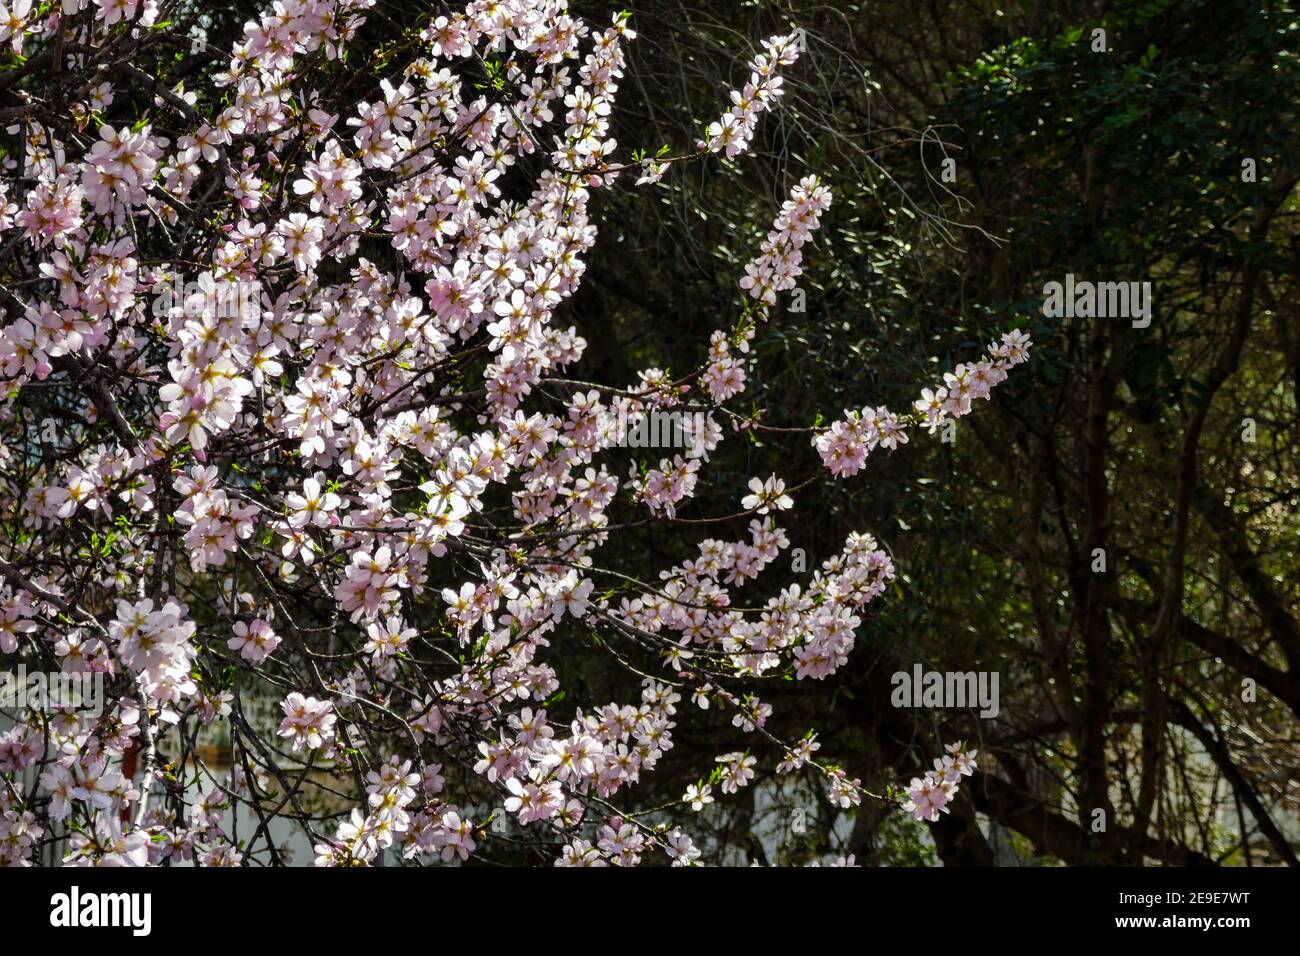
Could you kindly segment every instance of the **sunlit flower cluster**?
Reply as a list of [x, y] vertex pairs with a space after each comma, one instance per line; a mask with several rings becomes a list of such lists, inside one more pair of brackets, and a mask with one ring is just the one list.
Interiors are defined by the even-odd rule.
[[933, 769], [926, 772], [923, 777], [913, 778], [907, 788], [907, 799], [904, 804], [904, 809], [912, 813], [917, 820], [937, 821], [941, 813], [949, 813], [949, 806], [957, 793], [962, 777], [972, 776], [976, 767], [977, 750], [965, 750], [961, 742], [946, 745], [944, 756], [935, 760]]
[[914, 415], [910, 418], [896, 414], [884, 406], [850, 411], [814, 438], [814, 444], [826, 467], [837, 477], [853, 476], [861, 470], [869, 454], [880, 446], [890, 450], [908, 442], [907, 429], [911, 423], [921, 423], [932, 433], [947, 421], [962, 417], [971, 411], [973, 399], [988, 399], [993, 388], [1005, 380], [1010, 369], [1026, 361], [1031, 343], [1029, 336], [1016, 329], [1004, 335], [1000, 342], [989, 344], [987, 357], [972, 365], [960, 364], [951, 372], [945, 373], [943, 386], [923, 389], [921, 398], [914, 403]]

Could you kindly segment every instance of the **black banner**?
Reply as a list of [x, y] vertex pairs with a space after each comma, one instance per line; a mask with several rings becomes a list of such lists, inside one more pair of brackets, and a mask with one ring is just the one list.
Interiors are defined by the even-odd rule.
[[951, 942], [982, 937], [1000, 943], [1042, 941], [1046, 929], [1059, 940], [1132, 937], [1181, 943], [1193, 936], [1224, 942], [1262, 930], [1280, 934], [1292, 927], [1298, 879], [1287, 869], [692, 869], [609, 869], [591, 871], [444, 867], [419, 871], [401, 867], [366, 870], [75, 869], [0, 870], [0, 889], [11, 928], [57, 940], [76, 931], [79, 940], [141, 937], [183, 943], [224, 940], [244, 919], [256, 924], [258, 943], [346, 942], [424, 936], [444, 917], [446, 928], [496, 926], [493, 932], [548, 933], [546, 911], [589, 939], [588, 932], [618, 934], [660, 926], [665, 936], [696, 933], [702, 921], [735, 942], [797, 925], [822, 926], [869, 940], [881, 933], [911, 935], [921, 944], [947, 924]]

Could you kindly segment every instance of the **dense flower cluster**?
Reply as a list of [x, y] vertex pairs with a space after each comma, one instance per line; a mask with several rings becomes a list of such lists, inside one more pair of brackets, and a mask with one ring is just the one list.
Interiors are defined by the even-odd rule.
[[746, 272], [739, 285], [751, 296], [769, 305], [775, 304], [777, 292], [793, 289], [797, 278], [801, 273], [802, 248], [819, 226], [821, 214], [830, 206], [831, 192], [814, 177], [806, 177], [795, 186], [775, 222], [773, 228], [764, 241], [758, 258], [746, 266]]
[[[1009, 369], [1028, 360], [1030, 337], [1017, 330], [1004, 334], [1000, 342], [989, 344], [987, 357], [972, 365], [960, 364], [951, 372], [945, 373], [943, 386], [923, 389], [921, 398], [914, 403], [915, 419], [933, 433], [946, 421], [964, 416], [970, 412], [973, 399], [989, 399], [992, 389], [1006, 379]], [[874, 408], [868, 406], [858, 410], [845, 412], [845, 417], [832, 423], [829, 429], [817, 435], [813, 442], [826, 467], [837, 477], [853, 476], [861, 470], [868, 455], [879, 446], [891, 450], [908, 441], [907, 428], [912, 422], [882, 406]]]
[[934, 760], [934, 768], [921, 777], [912, 779], [907, 788], [907, 798], [903, 808], [912, 813], [917, 820], [936, 821], [942, 813], [949, 813], [949, 805], [955, 797], [962, 777], [974, 775], [978, 750], [965, 750], [962, 742], [946, 745], [944, 757]]
[[758, 55], [748, 64], [751, 71], [748, 81], [741, 89], [730, 91], [731, 105], [719, 120], [708, 125], [706, 146], [712, 152], [724, 152], [728, 159], [747, 149], [754, 136], [761, 113], [774, 108], [775, 102], [782, 94], [782, 80], [777, 69], [795, 63], [799, 56], [798, 33], [771, 37], [763, 42], [764, 53]]
[[[711, 336], [707, 362], [683, 380], [651, 367], [626, 389], [564, 380], [588, 344], [560, 311], [580, 286], [596, 233], [590, 197], [620, 178], [610, 121], [633, 33], [623, 13], [602, 28], [571, 15], [565, 0], [478, 0], [432, 17], [398, 50], [372, 59], [373, 85], [336, 83], [372, 0], [291, 0], [252, 19], [209, 81], [169, 86], [136, 69], [85, 86], [67, 110], [24, 109], [0, 170], [0, 243], [13, 253], [22, 280], [6, 284], [0, 340], [0, 497], [23, 531], [0, 547], [0, 666], [23, 660], [52, 671], [103, 673], [112, 691], [101, 713], [26, 714], [0, 737], [0, 777], [39, 772], [37, 790], [0, 786], [0, 863], [30, 864], [46, 844], [77, 865], [289, 863], [259, 814], [274, 806], [303, 828], [320, 866], [369, 864], [386, 851], [411, 860], [464, 861], [524, 827], [562, 865], [632, 865], [652, 855], [689, 866], [702, 851], [672, 814], [638, 812], [634, 788], [658, 768], [688, 707], [722, 709], [754, 747], [726, 752], [684, 800], [695, 811], [751, 785], [769, 744], [785, 773], [810, 773], [840, 809], [866, 796], [860, 781], [814, 759], [816, 735], [785, 744], [767, 730], [773, 707], [750, 692], [759, 676], [822, 680], [847, 663], [864, 610], [896, 577], [892, 560], [870, 535], [856, 533], [807, 577], [763, 599], [756, 581], [791, 544], [777, 517], [794, 507], [798, 489], [777, 475], [753, 476], [730, 526], [646, 581], [618, 569], [620, 529], [673, 519], [694, 502], [748, 375], [742, 356], [779, 292], [791, 290], [831, 194], [811, 175], [795, 185], [743, 279], [745, 316]], [[132, 31], [151, 44], [169, 31], [152, 2], [65, 3], [42, 15], [16, 0], [0, 16], [0, 42], [89, 50]], [[780, 94], [778, 69], [796, 60], [795, 35], [768, 40], [724, 118], [709, 128], [709, 149], [736, 155]], [[961, 415], [1025, 357], [1028, 339], [1012, 332], [976, 366], [960, 366], [917, 410], [929, 427]], [[566, 700], [560, 663], [590, 643], [642, 678], [639, 700]], [[815, 440], [834, 474], [855, 474], [869, 449], [901, 441], [902, 418], [868, 408]], [[620, 428], [681, 411], [691, 451], [627, 467]], [[230, 729], [230, 769], [217, 774], [193, 744], [218, 722]], [[305, 779], [349, 803], [320, 815], [300, 803]], [[914, 805], [944, 808], [919, 790]]]

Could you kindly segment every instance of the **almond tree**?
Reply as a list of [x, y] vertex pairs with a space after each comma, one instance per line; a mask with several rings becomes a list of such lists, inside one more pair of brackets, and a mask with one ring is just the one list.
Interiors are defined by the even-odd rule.
[[[791, 476], [755, 475], [725, 515], [701, 514], [693, 500], [721, 443], [763, 424], [743, 406], [750, 342], [797, 280], [831, 192], [811, 173], [794, 184], [738, 285], [738, 308], [699, 349], [699, 366], [683, 374], [645, 368], [632, 383], [583, 379], [584, 339], [566, 310], [598, 232], [590, 204], [600, 189], [650, 187], [676, 165], [744, 154], [762, 114], [779, 106], [782, 74], [799, 56], [796, 32], [766, 39], [722, 116], [681, 149], [625, 151], [608, 133], [632, 29], [624, 12], [602, 25], [572, 17], [564, 0], [476, 0], [403, 28], [366, 0], [286, 0], [248, 20], [231, 49], [218, 53], [203, 30], [217, 17], [179, 2], [18, 3], [0, 15], [13, 64], [0, 78], [6, 134], [0, 183], [0, 417], [0, 659], [8, 669], [102, 673], [109, 691], [101, 712], [26, 708], [0, 737], [0, 853], [8, 863], [31, 864], [56, 845], [67, 863], [137, 865], [196, 859], [206, 865], [291, 863], [269, 832], [274, 817], [291, 819], [314, 843], [318, 865], [465, 860], [523, 846], [561, 863], [694, 862], [690, 813], [751, 783], [757, 762], [821, 774], [830, 800], [847, 809], [865, 798], [902, 802], [920, 817], [937, 818], [975, 761], [959, 744], [905, 795], [847, 778], [812, 732], [795, 742], [768, 732], [764, 683], [825, 678], [849, 659], [864, 606], [882, 596], [896, 569], [875, 538], [857, 533], [801, 582], [777, 586], [757, 580], [790, 544], [779, 522], [809, 483], [858, 474], [871, 452], [965, 414], [1027, 356], [1028, 338], [1013, 330], [901, 412], [868, 405], [809, 433], [808, 459]], [[646, 807], [635, 795], [699, 706], [724, 709], [753, 743], [683, 777], [681, 803]], [[648, 581], [626, 571], [619, 532], [654, 525], [699, 526], [700, 542]], [[639, 698], [580, 700], [559, 676], [578, 657], [638, 677]], [[619, 430], [649, 418], [672, 422], [682, 445], [640, 461]], [[227, 774], [204, 761], [198, 735], [217, 724], [228, 724], [233, 762]], [[281, 713], [270, 727], [254, 711], [269, 698]], [[712, 528], [745, 527], [740, 538], [707, 537]]]

